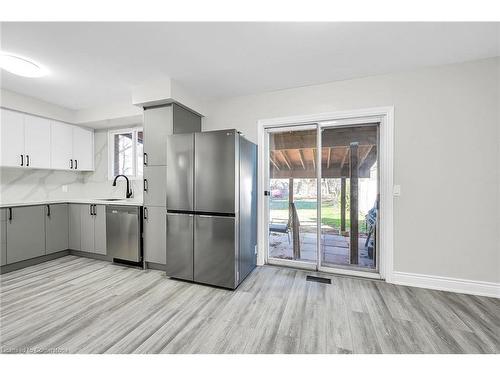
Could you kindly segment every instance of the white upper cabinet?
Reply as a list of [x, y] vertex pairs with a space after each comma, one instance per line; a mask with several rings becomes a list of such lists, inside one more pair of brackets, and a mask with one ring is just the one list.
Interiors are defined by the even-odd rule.
[[51, 168], [55, 169], [70, 170], [74, 168], [73, 155], [73, 126], [57, 121], [53, 121], [51, 124]]
[[29, 168], [90, 171], [94, 169], [94, 132], [88, 129], [13, 111], [1, 109], [0, 136], [0, 166]]
[[0, 166], [20, 167], [25, 165], [24, 146], [25, 148], [24, 137], [24, 115], [20, 113], [3, 109], [0, 109]]
[[26, 114], [24, 119], [25, 147], [25, 166], [32, 168], [45, 169], [51, 169], [51, 164], [50, 156], [51, 148], [51, 132], [51, 121], [43, 118], [27, 115]]
[[79, 170], [85, 171], [89, 171], [94, 169], [94, 165], [93, 138], [93, 131], [75, 126], [73, 129], [73, 149], [74, 169]]

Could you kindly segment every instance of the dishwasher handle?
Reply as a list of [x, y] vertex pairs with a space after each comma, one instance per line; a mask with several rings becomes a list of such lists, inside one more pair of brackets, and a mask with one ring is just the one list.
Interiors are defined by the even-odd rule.
[[138, 207], [132, 206], [118, 206], [108, 205], [106, 208], [106, 213], [109, 214], [126, 214], [137, 215], [138, 213]]

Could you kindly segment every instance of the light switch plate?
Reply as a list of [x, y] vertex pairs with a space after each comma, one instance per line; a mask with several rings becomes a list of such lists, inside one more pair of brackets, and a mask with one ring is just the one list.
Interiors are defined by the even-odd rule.
[[68, 191], [68, 185], [62, 185], [62, 192], [67, 193]]
[[397, 197], [401, 196], [401, 185], [394, 185], [393, 188], [393, 196]]

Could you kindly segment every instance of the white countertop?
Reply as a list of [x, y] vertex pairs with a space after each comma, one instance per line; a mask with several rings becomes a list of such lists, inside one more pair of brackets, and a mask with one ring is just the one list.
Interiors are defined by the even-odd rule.
[[73, 199], [69, 198], [67, 199], [41, 200], [39, 201], [26, 201], [18, 202], [0, 203], [0, 208], [13, 207], [26, 206], [41, 205], [63, 203], [71, 203], [90, 204], [113, 205], [141, 206], [142, 206], [144, 201], [137, 199], [123, 199], [110, 201], [105, 198], [91, 198]]

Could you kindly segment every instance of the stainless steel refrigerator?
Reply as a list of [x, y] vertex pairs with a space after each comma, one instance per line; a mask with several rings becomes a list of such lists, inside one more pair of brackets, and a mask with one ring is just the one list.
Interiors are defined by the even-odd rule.
[[227, 288], [235, 289], [255, 267], [256, 261], [257, 227], [257, 146], [243, 137], [235, 130], [216, 131], [171, 135], [167, 141], [167, 224], [166, 267], [168, 276]]

